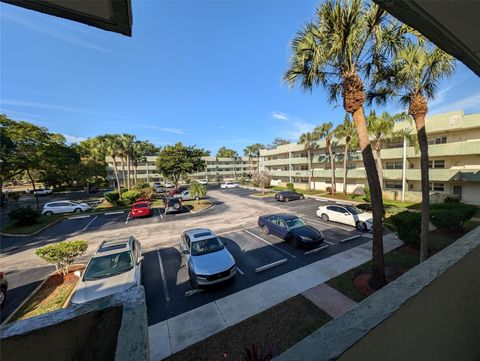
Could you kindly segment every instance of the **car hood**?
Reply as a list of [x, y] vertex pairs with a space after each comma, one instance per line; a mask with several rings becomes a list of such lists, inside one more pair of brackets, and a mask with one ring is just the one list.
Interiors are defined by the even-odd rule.
[[110, 295], [127, 290], [136, 284], [135, 275], [135, 268], [130, 269], [132, 270], [110, 277], [88, 281], [79, 280], [79, 281], [70, 302], [79, 304]]
[[309, 225], [305, 225], [307, 226], [292, 229], [290, 232], [293, 236], [298, 237], [307, 237], [312, 240], [318, 240], [323, 238], [323, 234], [313, 227]]
[[372, 222], [372, 214], [368, 212], [364, 212], [353, 216], [355, 220], [359, 220], [365, 222], [370, 221], [368, 222]]
[[191, 256], [190, 261], [192, 263], [193, 269], [196, 274], [205, 275], [209, 275], [219, 273], [224, 271], [232, 267], [235, 263], [234, 259], [227, 249], [223, 247], [223, 249], [219, 251], [198, 256]]

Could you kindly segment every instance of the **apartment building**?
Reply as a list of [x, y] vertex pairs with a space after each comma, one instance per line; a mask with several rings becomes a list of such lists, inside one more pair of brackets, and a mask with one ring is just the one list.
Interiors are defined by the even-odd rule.
[[[189, 175], [193, 179], [206, 179], [209, 181], [218, 181], [233, 180], [242, 177], [250, 177], [257, 168], [258, 160], [255, 158], [244, 157], [228, 158], [219, 158], [211, 156], [202, 157], [206, 163], [206, 167], [204, 171]], [[137, 176], [138, 182], [145, 182], [149, 183], [162, 181], [164, 177], [156, 170], [156, 156], [146, 156], [146, 162], [137, 164]], [[107, 178], [112, 186], [116, 185], [112, 157], [106, 157], [108, 177]], [[120, 159], [116, 159], [116, 165], [121, 184], [123, 185], [123, 179], [127, 177], [127, 167], [126, 163], [122, 168], [122, 163]], [[130, 167], [131, 175], [135, 172], [132, 164]]]
[[[463, 202], [480, 205], [480, 114], [465, 114], [462, 110], [427, 117], [426, 125], [429, 142], [431, 201], [441, 201], [448, 196], [459, 197]], [[420, 153], [415, 151], [414, 147], [406, 141], [386, 143], [381, 152], [384, 179], [383, 186], [385, 198], [419, 201], [421, 197]], [[284, 185], [288, 182], [294, 183], [297, 188], [308, 188], [308, 167], [306, 151], [304, 145], [291, 143], [269, 150], [262, 150], [260, 167], [270, 172], [273, 178], [272, 183], [278, 185]], [[324, 141], [318, 141], [312, 152], [312, 189], [324, 190], [331, 185], [331, 174], [329, 156]], [[347, 191], [351, 193], [362, 192], [367, 183], [365, 171], [361, 154], [357, 149], [347, 154]], [[334, 148], [335, 177], [338, 192], [343, 190], [343, 142], [339, 141]], [[404, 122], [396, 124], [396, 129], [406, 129], [416, 134], [414, 123]]]

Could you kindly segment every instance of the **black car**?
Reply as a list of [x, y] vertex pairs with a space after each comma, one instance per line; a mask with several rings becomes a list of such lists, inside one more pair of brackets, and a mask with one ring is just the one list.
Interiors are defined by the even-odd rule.
[[275, 194], [275, 199], [278, 201], [283, 201], [288, 202], [292, 200], [297, 200], [306, 198], [302, 195], [304, 194], [293, 191], [281, 191]]
[[6, 278], [5, 279], [5, 274], [2, 272], [0, 272], [0, 306], [3, 306], [7, 293], [8, 286], [8, 282]]
[[314, 248], [324, 242], [324, 237], [322, 233], [310, 225], [305, 224], [305, 222], [297, 216], [289, 214], [273, 214], [269, 215], [260, 216], [258, 220], [258, 224], [262, 229], [265, 234], [272, 234], [290, 243], [295, 247]]
[[177, 212], [182, 210], [183, 206], [182, 207], [182, 202], [180, 198], [172, 197], [174, 198], [166, 198], [165, 201], [165, 212], [166, 214], [172, 212]]

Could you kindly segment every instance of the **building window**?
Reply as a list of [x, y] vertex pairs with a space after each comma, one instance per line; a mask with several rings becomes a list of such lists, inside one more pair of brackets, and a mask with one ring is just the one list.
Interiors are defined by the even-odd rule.
[[410, 163], [410, 169], [414, 169], [414, 164], [412, 163]]
[[385, 188], [388, 189], [402, 189], [402, 183], [400, 182], [386, 181], [385, 184]]
[[386, 162], [386, 169], [403, 169], [403, 165], [402, 161], [397, 161], [393, 162]]
[[429, 187], [430, 191], [435, 191], [444, 192], [444, 183], [429, 183]]
[[409, 190], [413, 190], [414, 189], [414, 185], [413, 184], [409, 184]]
[[445, 167], [445, 160], [430, 160], [429, 163], [429, 168], [440, 169], [444, 169]]
[[428, 140], [428, 144], [443, 144], [447, 143], [447, 138], [446, 136], [444, 137], [438, 137], [432, 138]]

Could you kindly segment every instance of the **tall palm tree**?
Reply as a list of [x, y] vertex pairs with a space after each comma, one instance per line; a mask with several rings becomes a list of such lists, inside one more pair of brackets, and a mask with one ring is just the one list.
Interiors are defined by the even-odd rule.
[[108, 134], [103, 136], [97, 137], [99, 138], [99, 142], [103, 143], [106, 149], [107, 154], [112, 158], [113, 162], [114, 176], [115, 174], [117, 188], [120, 195], [121, 193], [121, 186], [117, 166], [117, 157], [121, 156], [121, 144], [119, 135], [112, 135]]
[[244, 151], [244, 156], [248, 157], [249, 158], [249, 162], [251, 162], [251, 166], [253, 169], [253, 157], [254, 153], [253, 149], [251, 145], [249, 145], [245, 147], [243, 151]]
[[131, 166], [133, 151], [133, 145], [135, 141], [135, 136], [130, 134], [123, 134], [121, 138], [122, 139], [122, 143], [123, 155], [126, 160], [127, 166], [127, 189], [130, 190], [131, 188]]
[[343, 168], [343, 194], [346, 195], [347, 193], [347, 171], [348, 173], [347, 164], [348, 158], [350, 150], [358, 146], [358, 136], [357, 138], [355, 127], [348, 114], [348, 112], [345, 116], [343, 123], [342, 123], [335, 128], [334, 133], [335, 136], [340, 139], [344, 139], [344, 145]]
[[311, 190], [312, 176], [312, 150], [316, 147], [316, 143], [319, 139], [320, 137], [319, 133], [315, 132], [308, 132], [301, 134], [301, 135], [298, 142], [299, 144], [303, 144], [307, 153], [308, 171], [308, 190]]
[[329, 155], [330, 166], [331, 172], [331, 194], [336, 194], [335, 166], [335, 162], [333, 154], [332, 144], [334, 133], [333, 125], [330, 121], [322, 124], [314, 129], [314, 133], [318, 134], [320, 139], [325, 139], [327, 148]]
[[429, 205], [429, 167], [428, 142], [425, 124], [425, 120], [428, 109], [428, 100], [434, 99], [438, 89], [439, 80], [452, 74], [455, 68], [453, 57], [419, 37], [417, 41], [410, 41], [402, 46], [391, 63], [383, 67], [379, 67], [373, 79], [374, 89], [369, 95], [369, 99], [373, 99], [383, 103], [392, 96], [397, 96], [402, 104], [408, 108], [408, 114], [414, 119], [421, 156], [421, 176], [422, 210], [420, 261], [425, 260], [428, 256]]
[[379, 286], [385, 283], [382, 222], [383, 214], [383, 201], [372, 149], [369, 140], [363, 108], [366, 97], [362, 75], [368, 76], [373, 69], [391, 56], [404, 39], [398, 22], [389, 16], [380, 8], [371, 2], [365, 3], [361, 0], [344, 1], [340, 0], [328, 0], [317, 8], [315, 19], [298, 32], [292, 43], [292, 55], [289, 68], [283, 78], [293, 87], [298, 80], [304, 90], [311, 91], [314, 86], [321, 85], [328, 90], [330, 102], [336, 101], [338, 94], [342, 95], [344, 109], [352, 115], [356, 127], [371, 194], [373, 217], [373, 243], [372, 252], [373, 258], [372, 283]]
[[401, 113], [392, 115], [387, 112], [383, 112], [379, 117], [372, 109], [367, 118], [367, 126], [371, 143], [372, 143], [376, 153], [376, 161], [378, 176], [379, 176], [380, 186], [383, 191], [383, 166], [381, 156], [381, 151], [385, 142], [403, 139], [405, 135], [400, 131], [394, 131], [395, 123], [402, 121], [407, 121], [409, 118], [406, 113]]

